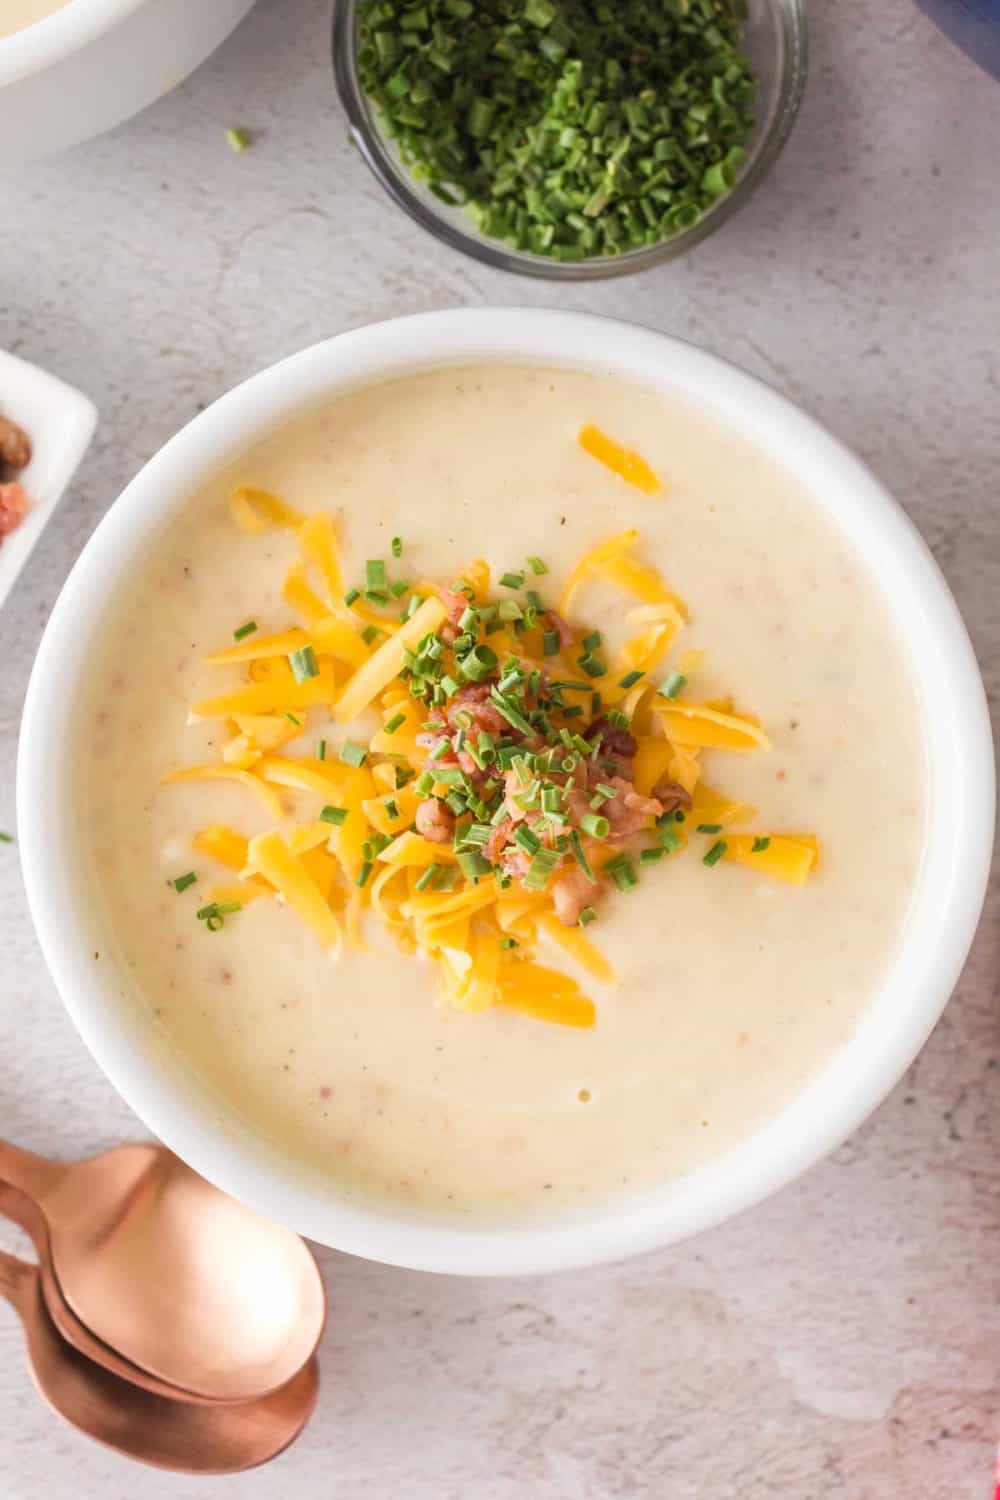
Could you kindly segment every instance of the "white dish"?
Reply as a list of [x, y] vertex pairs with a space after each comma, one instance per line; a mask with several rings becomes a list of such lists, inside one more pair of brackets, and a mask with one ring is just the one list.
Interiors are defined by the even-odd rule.
[[89, 444], [97, 422], [97, 411], [86, 396], [39, 368], [0, 350], [0, 414], [13, 420], [27, 432], [32, 443], [32, 460], [20, 476], [32, 506], [21, 525], [0, 543], [0, 608], [3, 604], [62, 497]]
[[[578, 314], [506, 309], [433, 313], [361, 329], [306, 350], [230, 392], [177, 435], [134, 480], [95, 533], [55, 606], [28, 691], [18, 769], [19, 833], [29, 901], [46, 958], [69, 1013], [112, 1082], [151, 1128], [196, 1169], [249, 1204], [326, 1244], [367, 1257], [419, 1269], [468, 1274], [509, 1274], [569, 1268], [614, 1259], [682, 1239], [757, 1203], [830, 1151], [876, 1107], [908, 1067], [948, 1000], [972, 939], [985, 891], [993, 831], [994, 777], [990, 728], [980, 676], [958, 611], [934, 562], [903, 513], [870, 472], [817, 424], [753, 378], [695, 347], [624, 324]], [[151, 1046], [139, 1019], [94, 964], [89, 911], [79, 875], [72, 752], [77, 691], [105, 624], [108, 601], [186, 496], [279, 423], [337, 393], [418, 369], [493, 360], [558, 364], [606, 373], [682, 396], [705, 407], [787, 467], [867, 559], [910, 654], [915, 685], [925, 718], [928, 771], [927, 845], [898, 951], [860, 1026], [818, 1076], [761, 1130], [703, 1168], [648, 1191], [547, 1219], [508, 1221], [443, 1220], [412, 1211], [345, 1203], [336, 1190], [284, 1165], [240, 1119], [222, 1120], [192, 1078]]]
[[53, 153], [103, 132], [135, 114], [177, 85], [214, 51], [252, 7], [252, 0], [83, 0], [74, 0], [35, 24], [0, 41], [0, 165], [15, 164]]

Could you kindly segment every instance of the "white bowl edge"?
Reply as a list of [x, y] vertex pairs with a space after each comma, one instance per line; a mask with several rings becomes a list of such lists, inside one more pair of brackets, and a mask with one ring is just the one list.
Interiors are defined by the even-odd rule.
[[[679, 340], [592, 315], [507, 308], [428, 313], [358, 329], [302, 351], [229, 392], [173, 438], [131, 483], [90, 540], [53, 611], [29, 685], [18, 765], [19, 834], [30, 909], [55, 984], [83, 1038], [119, 1092], [154, 1132], [195, 1168], [228, 1192], [316, 1240], [369, 1258], [415, 1269], [472, 1274], [531, 1273], [601, 1263], [681, 1240], [758, 1203], [836, 1147], [877, 1106], [902, 1075], [936, 1022], [961, 972], [985, 896], [993, 834], [994, 782], [992, 740], [983, 686], [965, 628], [943, 578], [909, 520], [866, 467], [810, 418], [754, 377]], [[487, 358], [595, 369], [702, 403], [789, 468], [865, 552], [899, 628], [907, 635], [918, 690], [925, 703], [933, 684], [936, 713], [926, 718], [931, 790], [926, 849], [899, 954], [857, 1031], [814, 1079], [760, 1131], [705, 1167], [629, 1200], [598, 1204], [562, 1220], [471, 1224], [346, 1203], [307, 1188], [241, 1125], [220, 1128], [208, 1104], [187, 1097], [121, 1016], [88, 963], [87, 929], [63, 847], [74, 817], [65, 762], [72, 684], [104, 615], [103, 579], [140, 553], [182, 495], [268, 429], [329, 395], [421, 368]]]

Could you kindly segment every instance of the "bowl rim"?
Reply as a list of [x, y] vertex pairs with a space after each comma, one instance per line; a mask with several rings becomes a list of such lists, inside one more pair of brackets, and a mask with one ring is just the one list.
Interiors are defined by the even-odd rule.
[[[781, 394], [718, 356], [670, 336], [596, 315], [531, 308], [493, 308], [426, 313], [356, 329], [294, 354], [231, 390], [180, 430], [147, 464], [112, 506], [80, 556], [53, 610], [28, 684], [17, 767], [18, 830], [28, 903], [50, 973], [76, 1027], [113, 1086], [154, 1133], [212, 1183], [304, 1234], [346, 1252], [416, 1270], [487, 1275], [548, 1272], [611, 1261], [687, 1238], [755, 1205], [834, 1149], [886, 1096], [917, 1054], [949, 999], [972, 941], [985, 895], [993, 836], [994, 776], [992, 736], [983, 683], [958, 609], [932, 557], [902, 509], [861, 461]], [[67, 836], [75, 829], [70, 741], [75, 690], [119, 579], [195, 487], [279, 423], [345, 391], [423, 370], [478, 360], [595, 370], [702, 404], [792, 470], [855, 543], [862, 532], [865, 555], [891, 615], [906, 632], [915, 687], [925, 712], [928, 797], [926, 847], [899, 950], [859, 1026], [816, 1076], [760, 1129], [705, 1166], [634, 1197], [543, 1220], [470, 1221], [428, 1217], [402, 1207], [344, 1201], [310, 1183], [240, 1121], [225, 1121], [158, 1058], [136, 1015], [123, 1011], [102, 966], [96, 966]]]
[[150, 0], [68, 0], [61, 8], [7, 37], [0, 40], [0, 89], [54, 65], [69, 55], [83, 48], [133, 12], [148, 4]]
[[359, 81], [356, 64], [357, 0], [337, 0], [332, 19], [332, 61], [338, 96], [348, 120], [351, 136], [369, 170], [396, 205], [429, 234], [452, 249], [490, 267], [539, 280], [571, 282], [611, 279], [647, 270], [681, 256], [723, 226], [754, 193], [781, 154], [795, 124], [804, 94], [808, 70], [808, 25], [805, 0], [767, 0], [782, 6], [788, 23], [790, 42], [781, 79], [778, 110], [771, 127], [731, 191], [715, 202], [691, 228], [651, 245], [613, 257], [593, 257], [578, 261], [558, 261], [461, 228], [414, 189], [405, 166], [380, 131]]

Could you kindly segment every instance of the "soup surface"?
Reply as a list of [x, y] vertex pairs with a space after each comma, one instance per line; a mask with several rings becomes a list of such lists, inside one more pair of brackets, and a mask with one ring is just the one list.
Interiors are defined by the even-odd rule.
[[66, 5], [70, 0], [0, 0], [0, 39], [13, 34], [48, 16]]
[[[771, 1117], [851, 1033], [893, 954], [922, 847], [924, 783], [921, 730], [904, 654], [865, 566], [785, 471], [712, 418], [677, 400], [584, 373], [494, 366], [434, 372], [367, 389], [308, 415], [267, 438], [181, 509], [116, 608], [82, 738], [86, 846], [108, 962], [161, 1045], [209, 1091], [221, 1116], [240, 1116], [291, 1159], [328, 1180], [331, 1192], [385, 1196], [452, 1213], [528, 1213], [654, 1183], [723, 1151]], [[731, 693], [767, 727], [773, 748], [756, 754], [705, 751], [707, 779], [757, 807], [764, 827], [816, 832], [823, 850], [817, 870], [801, 888], [773, 882], [747, 868], [686, 854], [643, 872], [637, 888], [605, 900], [591, 932], [617, 969], [617, 985], [585, 984], [598, 1009], [594, 1028], [574, 1031], [498, 1009], [470, 1015], [440, 1006], [427, 962], [401, 952], [371, 923], [368, 953], [348, 952], [336, 966], [287, 907], [260, 900], [211, 933], [195, 917], [198, 889], [178, 895], [167, 882], [189, 870], [214, 878], [191, 846], [195, 830], [222, 821], [250, 837], [266, 826], [266, 814], [240, 785], [160, 782], [165, 771], [219, 757], [219, 724], [187, 721], [189, 704], [221, 689], [203, 655], [226, 646], [246, 619], [274, 632], [292, 622], [279, 590], [295, 549], [289, 533], [244, 534], [234, 526], [226, 499], [238, 483], [265, 487], [306, 512], [325, 508], [335, 517], [349, 579], [402, 536], [408, 575], [445, 581], [479, 555], [498, 573], [542, 556], [555, 591], [582, 552], [623, 525], [639, 528], [642, 552], [684, 597], [692, 614], [683, 645], [704, 650], [698, 698]], [[580, 449], [575, 438], [592, 421], [639, 452], [665, 480], [661, 496], [642, 495]], [[579, 611], [613, 643], [624, 635], [622, 596], [609, 583], [593, 582]], [[307, 728], [336, 746], [344, 731], [321, 713]]]

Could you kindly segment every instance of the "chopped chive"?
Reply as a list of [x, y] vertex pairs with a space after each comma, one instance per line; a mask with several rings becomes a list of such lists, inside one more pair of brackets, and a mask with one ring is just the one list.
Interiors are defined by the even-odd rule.
[[602, 638], [600, 631], [594, 630], [584, 637], [581, 643], [585, 651], [590, 652], [596, 649], [601, 644]]
[[500, 939], [500, 947], [504, 950], [510, 950], [518, 947], [518, 943], [517, 939], [509, 935], [507, 935]]
[[540, 849], [533, 857], [523, 880], [525, 888], [531, 890], [545, 890], [560, 859], [560, 855], [554, 850]]
[[343, 595], [343, 603], [349, 607], [355, 603], [360, 597], [360, 590], [352, 587]]
[[397, 802], [392, 798], [387, 798], [385, 804], [386, 812], [390, 819], [394, 821], [398, 819], [400, 815]]
[[400, 712], [394, 715], [384, 726], [384, 732], [388, 735], [395, 734], [398, 730], [406, 721], [406, 715]]
[[515, 590], [522, 589], [524, 582], [524, 572], [505, 572], [499, 579], [500, 586]]
[[500, 602], [498, 606], [498, 616], [500, 620], [505, 622], [518, 621], [523, 618], [523, 612], [519, 604], [513, 600], [505, 599]]
[[377, 607], [383, 607], [388, 603], [389, 595], [387, 590], [374, 590], [366, 589], [363, 596], [366, 602], [371, 605]]
[[342, 762], [356, 768], [360, 767], [365, 763], [367, 752], [364, 746], [354, 741], [348, 740], [343, 742], [339, 748], [339, 757]]
[[232, 150], [238, 154], [248, 150], [252, 143], [252, 139], [248, 130], [243, 127], [229, 127], [226, 131], [226, 138]]
[[301, 727], [301, 720], [290, 711], [284, 711], [284, 717], [290, 722], [297, 727]]
[[402, 555], [403, 547], [403, 543], [401, 537], [397, 535], [391, 539], [391, 553], [394, 558], [398, 558]]
[[667, 851], [664, 847], [658, 847], [654, 846], [641, 849], [639, 857], [640, 863], [645, 865], [657, 863], [664, 857]]
[[543, 632], [542, 640], [543, 656], [553, 656], [559, 653], [560, 645], [560, 638], [557, 631], [551, 630]]
[[624, 689], [628, 689], [635, 685], [643, 676], [642, 671], [633, 670], [626, 674], [619, 682], [618, 686]]
[[433, 886], [441, 867], [436, 862], [429, 865], [417, 881], [415, 887], [416, 891], [422, 891]]
[[409, 585], [407, 581], [403, 580], [397, 580], [390, 586], [389, 593], [394, 598], [399, 598], [408, 589]]
[[362, 631], [362, 639], [367, 645], [371, 645], [378, 635], [382, 633], [376, 625], [370, 624]]
[[10, 844], [14, 842], [14, 838], [11, 834], [4, 832], [0, 832], [0, 843], [6, 844]]
[[574, 858], [586, 876], [595, 885], [597, 881], [586, 855], [578, 831], [574, 829], [570, 831], [569, 840], [570, 848]]
[[258, 628], [256, 620], [250, 620], [233, 632], [234, 640], [240, 641], [257, 631]]
[[541, 576], [548, 573], [548, 567], [542, 559], [536, 556], [529, 556], [526, 560], [528, 565], [533, 573], [537, 576]]
[[319, 815], [320, 821], [338, 827], [343, 825], [348, 815], [348, 809], [330, 805], [326, 805], [321, 811]]
[[446, 696], [451, 697], [455, 695], [460, 689], [459, 683], [449, 674], [443, 674], [440, 680], [440, 685]]
[[444, 757], [449, 751], [451, 747], [448, 739], [442, 739], [433, 747], [428, 758], [432, 761], [437, 761]]
[[722, 824], [698, 824], [695, 830], [699, 833], [716, 835], [722, 831]]
[[473, 681], [480, 682], [485, 680], [496, 671], [498, 664], [498, 659], [495, 652], [488, 646], [481, 643], [461, 657], [458, 664], [464, 676]]
[[408, 603], [406, 611], [406, 618], [411, 618], [417, 611], [423, 601], [419, 595], [413, 595]]
[[356, 881], [357, 887], [364, 887], [370, 875], [372, 867], [372, 861], [366, 860], [362, 865]]
[[580, 926], [585, 927], [597, 919], [597, 911], [592, 907], [588, 906], [583, 908], [580, 912], [578, 920]]
[[534, 854], [538, 852], [541, 847], [541, 841], [532, 830], [522, 823], [518, 827], [514, 835], [514, 841], [529, 853]]
[[709, 850], [703, 858], [703, 863], [707, 866], [712, 867], [721, 860], [727, 851], [728, 847], [727, 843], [722, 840], [718, 840]]
[[327, 748], [327, 743], [325, 739], [322, 738], [318, 740], [316, 750], [316, 756], [318, 760], [325, 761]]
[[770, 846], [771, 840], [769, 836], [758, 837], [754, 838], [753, 844], [751, 848], [751, 853], [757, 853], [766, 851]]
[[606, 839], [610, 832], [610, 824], [607, 818], [593, 812], [584, 813], [580, 820], [580, 825], [584, 832], [593, 837], [600, 840]]
[[[193, 872], [189, 872], [181, 876], [176, 878], [170, 882], [178, 894], [182, 893], [197, 881], [197, 875]], [[8, 836], [3, 836], [5, 841]]]
[[638, 883], [638, 879], [631, 861], [627, 855], [622, 854], [608, 864], [605, 868], [605, 874], [610, 875], [618, 889], [622, 891], [632, 890]]
[[658, 691], [661, 695], [669, 699], [675, 698], [686, 685], [687, 679], [683, 674], [675, 671], [669, 674], [659, 686]]
[[484, 857], [476, 850], [458, 853], [456, 857], [458, 865], [467, 878], [474, 881], [491, 872], [491, 867]]
[[428, 771], [424, 771], [418, 777], [414, 785], [414, 789], [418, 796], [425, 797], [430, 794], [433, 789], [434, 783], [434, 776]]
[[387, 587], [387, 573], [384, 561], [376, 559], [366, 561], [364, 565], [365, 589], [369, 591], [377, 591], [384, 592]]
[[301, 683], [319, 675], [319, 669], [314, 649], [310, 644], [289, 654], [288, 659], [296, 682]]
[[681, 847], [682, 840], [680, 835], [674, 827], [667, 827], [658, 833], [659, 841], [664, 850], [668, 853], [674, 852]]
[[577, 663], [588, 676], [594, 678], [605, 675], [608, 670], [606, 664], [602, 663], [599, 659], [588, 652], [579, 658]]

